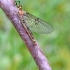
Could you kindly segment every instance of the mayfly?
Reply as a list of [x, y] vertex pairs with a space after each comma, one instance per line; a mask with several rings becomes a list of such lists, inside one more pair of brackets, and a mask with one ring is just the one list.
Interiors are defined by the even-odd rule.
[[[53, 30], [51, 26], [41, 19], [37, 17], [36, 17], [33, 15], [29, 13], [22, 10], [22, 6], [20, 4], [20, 0], [19, 2], [18, 0], [19, 4], [17, 7], [18, 7], [18, 12], [21, 22], [26, 30], [30, 38], [35, 45], [35, 41], [31, 31], [39, 33], [46, 34], [52, 32]], [[16, 4], [17, 5], [17, 1]]]

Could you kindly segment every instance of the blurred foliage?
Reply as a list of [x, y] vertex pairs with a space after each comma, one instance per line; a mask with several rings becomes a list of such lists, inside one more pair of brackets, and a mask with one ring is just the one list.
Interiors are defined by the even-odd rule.
[[[53, 27], [54, 31], [52, 33], [43, 35], [44, 34], [41, 34], [33, 33], [36, 39], [43, 50], [45, 54], [48, 58], [48, 60], [51, 66], [52, 66], [52, 70], [70, 70], [70, 0], [20, 0], [24, 10], [31, 13], [32, 14], [46, 21]], [[31, 59], [31, 56], [27, 49], [25, 45], [22, 41], [20, 37], [15, 29], [12, 24], [0, 8], [0, 70], [38, 70], [38, 69], [33, 59]]]

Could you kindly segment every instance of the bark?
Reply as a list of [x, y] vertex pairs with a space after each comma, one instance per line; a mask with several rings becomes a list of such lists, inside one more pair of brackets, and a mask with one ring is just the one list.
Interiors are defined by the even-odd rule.
[[41, 50], [40, 47], [36, 41], [36, 45], [35, 46], [27, 33], [25, 29], [22, 25], [18, 16], [18, 10], [15, 4], [14, 0], [0, 0], [0, 6], [1, 8], [7, 16], [12, 23], [19, 34], [20, 36], [27, 46], [28, 49], [36, 63], [39, 69], [40, 70], [52, 70], [50, 66], [46, 57]]

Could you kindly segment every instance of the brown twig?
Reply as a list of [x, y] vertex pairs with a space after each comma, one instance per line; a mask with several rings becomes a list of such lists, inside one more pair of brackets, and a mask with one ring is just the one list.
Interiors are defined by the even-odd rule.
[[27, 46], [27, 47], [35, 61], [39, 69], [40, 70], [52, 70], [48, 62], [48, 61], [45, 56], [40, 49], [39, 44], [38, 46], [37, 41], [35, 46], [32, 41], [26, 31], [22, 25], [18, 16], [18, 12], [17, 14], [18, 11], [17, 6], [16, 8], [14, 0], [0, 0], [0, 6], [5, 13], [8, 17], [12, 23], [19, 34], [20, 36]]

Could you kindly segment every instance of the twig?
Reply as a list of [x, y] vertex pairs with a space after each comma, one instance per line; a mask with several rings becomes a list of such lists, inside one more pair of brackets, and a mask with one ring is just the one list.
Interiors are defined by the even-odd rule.
[[36, 45], [34, 45], [26, 31], [22, 25], [18, 16], [18, 10], [16, 6], [15, 7], [15, 3], [14, 0], [0, 0], [0, 6], [5, 13], [8, 17], [12, 23], [19, 34], [20, 36], [27, 46], [27, 47], [35, 61], [39, 69], [40, 70], [52, 70], [49, 64], [48, 65], [48, 61], [45, 56], [42, 52], [38, 44], [37, 43], [36, 41]]

